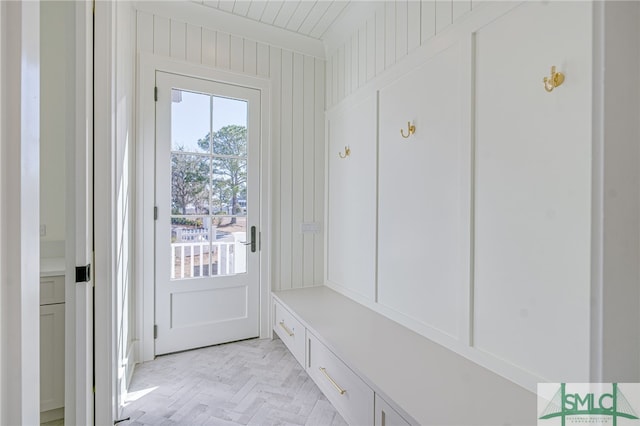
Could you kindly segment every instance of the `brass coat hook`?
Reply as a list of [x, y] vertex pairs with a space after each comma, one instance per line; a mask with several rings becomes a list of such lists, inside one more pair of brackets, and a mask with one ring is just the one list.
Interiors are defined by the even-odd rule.
[[406, 136], [404, 133], [404, 129], [400, 129], [400, 132], [403, 138], [408, 138], [413, 134], [415, 133], [415, 125], [412, 125], [411, 122], [409, 122], [407, 123], [408, 127], [408, 133]]
[[346, 147], [345, 145], [344, 154], [341, 152], [339, 152], [339, 157], [345, 159], [343, 158], [348, 158], [346, 157], [350, 156], [350, 149], [347, 145]]
[[556, 66], [552, 66], [551, 73], [550, 77], [546, 77], [543, 79], [544, 87], [547, 92], [551, 92], [557, 87], [561, 85], [564, 81], [565, 77], [563, 73], [556, 71]]

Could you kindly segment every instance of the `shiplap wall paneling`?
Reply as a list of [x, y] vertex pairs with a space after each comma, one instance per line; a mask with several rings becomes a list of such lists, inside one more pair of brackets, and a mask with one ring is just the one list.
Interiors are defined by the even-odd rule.
[[207, 66], [214, 67], [216, 66], [217, 37], [217, 33], [211, 29], [203, 28], [202, 31], [202, 43], [201, 41], [202, 49], [202, 53], [201, 58], [202, 64]]
[[[163, 17], [153, 15], [153, 26], [150, 31], [153, 35], [153, 53], [163, 56], [170, 56], [170, 33], [171, 35], [170, 27], [170, 19]], [[138, 27], [138, 35], [144, 30], [149, 30]]]
[[243, 72], [252, 75], [257, 75], [257, 42], [250, 40], [243, 40]]
[[198, 26], [187, 24], [186, 29], [186, 60], [193, 63], [202, 63], [202, 28]]
[[[327, 280], [331, 285], [339, 287], [348, 292], [373, 301], [375, 296], [376, 212], [376, 129], [375, 123], [377, 110], [376, 97], [371, 95], [365, 101], [335, 113], [328, 117], [329, 146], [328, 151], [328, 166], [327, 249]], [[348, 157], [342, 159], [339, 153], [345, 155], [346, 145], [352, 150]]]
[[244, 47], [243, 38], [231, 35], [229, 44], [230, 70], [237, 72], [244, 72]]
[[174, 20], [170, 20], [170, 56], [177, 59], [186, 60], [186, 23], [181, 22]]
[[[374, 41], [375, 61], [375, 74], [377, 75], [383, 72], [386, 66], [385, 51], [385, 8], [384, 4], [375, 11], [375, 37]], [[335, 100], [336, 104], [338, 101], [336, 98]]]
[[263, 43], [257, 43], [256, 52], [256, 62], [257, 60], [256, 68], [256, 72], [259, 77], [268, 78], [270, 75], [271, 58], [270, 57], [270, 50], [269, 46]]
[[[306, 223], [313, 222], [315, 215], [314, 205], [315, 201], [315, 172], [314, 167], [315, 149], [314, 145], [315, 121], [314, 101], [315, 95], [315, 66], [313, 58], [301, 56], [303, 69], [300, 78], [303, 82], [302, 99], [302, 111], [301, 130], [303, 143], [297, 153], [300, 158], [301, 168], [305, 170], [313, 171], [313, 173], [304, 173], [300, 185], [303, 207], [301, 214], [300, 221]], [[314, 247], [313, 234], [303, 233], [302, 250], [303, 258], [301, 263], [304, 274], [301, 282], [314, 282], [314, 270], [313, 259]]]
[[366, 33], [366, 49], [363, 54], [365, 55], [364, 60], [366, 63], [365, 81], [368, 81], [375, 77], [376, 73], [376, 52], [375, 48], [376, 44], [376, 26], [375, 13], [367, 20], [365, 25]]
[[408, 23], [407, 34], [407, 51], [408, 53], [420, 46], [421, 42], [421, 3], [418, 1], [407, 1], [407, 19]]
[[350, 95], [376, 76], [398, 63], [410, 53], [433, 38], [436, 33], [446, 30], [452, 23], [471, 11], [472, 5], [471, 0], [400, 0], [381, 2], [373, 14], [355, 23], [356, 29], [351, 33], [335, 48], [328, 55], [332, 71], [334, 66], [333, 62], [339, 62], [333, 76], [327, 80], [327, 103], [329, 107], [339, 104], [341, 100]]
[[281, 126], [280, 126], [282, 111], [282, 49], [275, 47], [270, 47], [270, 73], [273, 93], [272, 94], [272, 142], [271, 146], [272, 154], [272, 196], [271, 200], [273, 208], [272, 227], [272, 234], [273, 238], [272, 245], [273, 250], [272, 259], [272, 276], [274, 280], [273, 287], [279, 289], [283, 288], [281, 279], [282, 275], [282, 264], [280, 257], [283, 246], [290, 243], [282, 240], [282, 229], [281, 216], [275, 213], [280, 210], [281, 202], [281, 191], [280, 187], [282, 166], [281, 153]]
[[228, 69], [230, 66], [230, 40], [231, 36], [229, 34], [221, 32], [217, 32], [216, 41], [216, 67], [223, 69]]
[[[322, 232], [302, 234], [301, 222], [316, 222], [322, 227], [324, 212], [324, 142], [325, 76], [325, 60], [273, 46], [254, 40], [143, 11], [137, 11], [136, 23], [137, 33], [136, 45], [138, 53], [146, 52], [216, 68], [270, 79], [272, 84], [271, 107], [272, 151], [270, 155], [272, 166], [272, 276], [274, 289], [283, 289], [322, 284], [324, 280], [324, 243]], [[273, 13], [274, 20], [281, 5], [272, 2], [265, 7], [264, 13]], [[300, 16], [292, 8], [290, 25], [299, 25]], [[342, 83], [344, 83], [344, 55], [342, 57]], [[337, 6], [330, 5], [325, 11], [336, 10]], [[355, 57], [356, 63], [366, 56]], [[356, 73], [356, 88], [360, 81]], [[337, 91], [337, 86], [333, 83], [332, 90]], [[336, 68], [332, 76], [339, 74]], [[334, 59], [332, 66], [338, 65]], [[355, 65], [349, 62], [350, 69]]]
[[471, 0], [453, 0], [452, 15], [452, 21], [454, 22], [465, 14], [471, 11], [472, 7], [472, 3]]
[[395, 60], [398, 63], [403, 57], [407, 55], [408, 49], [408, 34], [409, 30], [408, 7], [407, 0], [401, 0], [394, 3], [395, 7], [396, 33]]
[[431, 38], [436, 34], [436, 0], [421, 0], [421, 18], [420, 22], [421, 30], [421, 43], [424, 43]]
[[358, 88], [364, 85], [367, 79], [367, 68], [368, 64], [367, 57], [367, 31], [366, 20], [360, 28], [358, 34], [358, 62], [359, 66], [358, 71]]
[[[314, 220], [323, 224], [325, 215], [325, 141], [325, 92], [326, 64], [324, 61], [314, 60], [315, 73], [314, 78], [314, 134], [315, 138], [314, 145], [315, 150], [314, 159]], [[324, 230], [323, 227], [314, 237], [314, 283], [324, 283], [325, 277], [324, 271], [325, 267], [325, 247]]]
[[436, 6], [436, 33], [443, 31], [447, 27], [453, 23], [453, 0], [435, 0]]
[[302, 55], [293, 53], [292, 82], [293, 89], [292, 94], [292, 127], [291, 166], [292, 198], [291, 202], [292, 208], [291, 230], [292, 234], [292, 282], [303, 282], [303, 274], [302, 270], [304, 260], [303, 243], [303, 236], [300, 225], [303, 221], [304, 203], [304, 171], [304, 142], [303, 125], [304, 85], [303, 80], [304, 64]]
[[353, 58], [353, 40], [352, 42], [353, 37], [349, 37], [345, 44], [344, 51], [344, 87], [345, 95], [351, 94], [352, 90], [352, 74], [354, 73], [355, 65]]
[[293, 223], [292, 164], [293, 160], [292, 151], [293, 111], [293, 52], [282, 50], [281, 89], [280, 149], [280, 178], [276, 189], [280, 194], [280, 203], [277, 207], [280, 213], [280, 236], [282, 243], [279, 255], [275, 260], [281, 262], [280, 275], [280, 285], [282, 289], [292, 288], [293, 256], [292, 250], [293, 242]]
[[[419, 323], [419, 327], [429, 327], [457, 339], [461, 337], [463, 292], [468, 286], [469, 270], [467, 254], [470, 249], [468, 232], [470, 147], [468, 134], [464, 134], [464, 105], [469, 105], [471, 93], [464, 90], [463, 79], [469, 77], [470, 50], [458, 42], [430, 59], [425, 64], [380, 90], [379, 100], [378, 243], [378, 303]], [[415, 133], [409, 136], [408, 121], [415, 125]]]
[[384, 35], [385, 68], [388, 68], [395, 63], [396, 55], [396, 8], [394, 2], [385, 2], [385, 7], [384, 12], [385, 16], [384, 25]]

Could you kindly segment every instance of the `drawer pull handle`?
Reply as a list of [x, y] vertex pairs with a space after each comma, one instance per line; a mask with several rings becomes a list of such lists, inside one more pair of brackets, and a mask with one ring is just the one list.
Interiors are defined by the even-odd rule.
[[319, 367], [319, 369], [325, 376], [339, 393], [340, 395], [344, 395], [346, 392], [346, 390], [341, 388], [327, 372], [325, 368], [321, 367]]
[[284, 320], [282, 320], [279, 324], [286, 332], [290, 337], [292, 337], [294, 336], [294, 332], [289, 329], [284, 323]]

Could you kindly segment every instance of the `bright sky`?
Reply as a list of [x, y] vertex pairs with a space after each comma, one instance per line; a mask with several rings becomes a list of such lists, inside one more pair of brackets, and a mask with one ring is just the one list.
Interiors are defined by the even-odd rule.
[[184, 146], [185, 151], [196, 152], [204, 152], [197, 146], [197, 140], [207, 135], [210, 130], [211, 116], [213, 116], [212, 124], [214, 132], [225, 126], [233, 124], [247, 126], [247, 105], [246, 101], [213, 96], [213, 114], [209, 113], [211, 109], [211, 95], [182, 91], [182, 102], [172, 102], [172, 150], [176, 150], [180, 146]]

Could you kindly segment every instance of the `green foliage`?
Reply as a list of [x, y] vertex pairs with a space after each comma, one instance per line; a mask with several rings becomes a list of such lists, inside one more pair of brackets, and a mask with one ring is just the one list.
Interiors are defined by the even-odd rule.
[[[210, 172], [209, 158], [206, 156], [183, 153], [185, 147], [179, 147], [177, 152], [173, 152], [171, 157], [172, 177], [172, 215], [187, 215], [187, 206], [193, 206], [196, 211], [188, 213], [203, 214], [228, 214], [227, 206], [232, 205], [232, 214], [241, 214], [243, 210], [238, 203], [238, 199], [246, 199], [247, 166], [246, 162], [247, 154], [247, 130], [245, 126], [228, 125], [213, 133], [212, 137], [208, 134], [197, 141], [199, 147], [206, 152], [210, 152], [210, 141], [213, 140], [213, 153], [212, 164], [213, 174], [211, 183], [209, 180]], [[208, 206], [209, 194], [212, 199], [212, 206]], [[231, 223], [236, 223], [234, 218]]]
[[[245, 126], [228, 125], [213, 133], [213, 138], [208, 134], [197, 142], [200, 148], [206, 151], [210, 150], [209, 141], [213, 139], [213, 152], [216, 156], [213, 160], [213, 197], [220, 204], [227, 200], [231, 200], [232, 214], [242, 213], [242, 209], [237, 202], [240, 197], [246, 197], [247, 166], [246, 162], [247, 150], [247, 130]], [[236, 223], [234, 218], [231, 223]]]
[[[173, 152], [171, 158], [171, 163], [172, 171], [171, 175], [172, 183], [172, 213], [186, 215], [186, 206], [193, 205], [197, 212], [203, 212], [208, 206], [201, 205], [208, 200], [208, 186], [209, 166], [206, 157]], [[184, 147], [179, 147], [179, 151], [184, 151]]]

